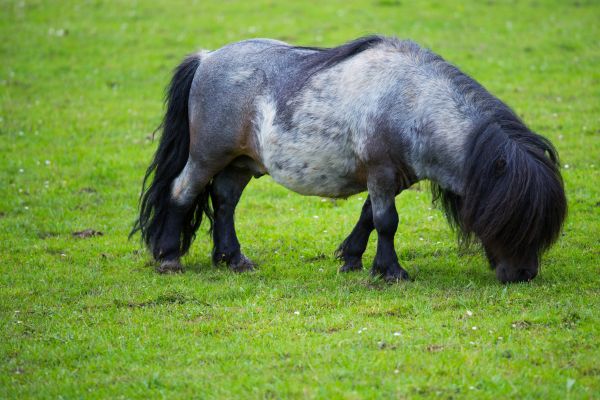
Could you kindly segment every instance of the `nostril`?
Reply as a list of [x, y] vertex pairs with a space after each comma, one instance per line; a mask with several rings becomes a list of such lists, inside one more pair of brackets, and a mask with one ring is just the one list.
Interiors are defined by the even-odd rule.
[[537, 275], [537, 270], [521, 270], [522, 275], [526, 281], [530, 281], [536, 277]]
[[514, 282], [527, 282], [532, 280], [536, 277], [537, 273], [537, 271], [524, 269], [520, 269], [516, 275]]

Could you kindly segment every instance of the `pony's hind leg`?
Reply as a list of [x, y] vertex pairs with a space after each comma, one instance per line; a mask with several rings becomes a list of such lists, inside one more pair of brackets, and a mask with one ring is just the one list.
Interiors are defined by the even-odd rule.
[[208, 208], [208, 195], [207, 186], [212, 176], [189, 157], [185, 167], [171, 185], [168, 207], [159, 211], [163, 213], [161, 218], [163, 225], [160, 235], [157, 239], [153, 249], [154, 257], [160, 263], [156, 270], [161, 273], [179, 272], [184, 270], [179, 260], [188, 250], [196, 230], [201, 221], [202, 215], [208, 213], [207, 217], [211, 218]]
[[185, 221], [185, 217], [187, 213], [185, 209], [172, 205], [165, 212], [163, 229], [160, 236], [156, 242], [156, 246], [152, 249], [155, 259], [159, 263], [155, 270], [160, 273], [175, 273], [184, 271], [179, 259], [181, 255], [180, 244], [181, 228]]
[[392, 281], [405, 280], [409, 279], [408, 273], [400, 266], [394, 246], [394, 238], [397, 228], [399, 220], [395, 205], [395, 197], [397, 193], [394, 170], [381, 169], [370, 174], [368, 180], [368, 188], [371, 200], [374, 226], [378, 234], [377, 250], [372, 269], [372, 274], [383, 277], [387, 281]]
[[374, 226], [371, 200], [368, 196], [362, 208], [359, 220], [347, 238], [342, 243], [336, 251], [336, 256], [344, 261], [344, 265], [340, 268], [340, 272], [347, 272], [357, 270], [362, 270], [363, 266], [362, 261], [362, 256], [367, 246], [370, 234], [374, 230]]
[[253, 173], [249, 169], [238, 167], [233, 165], [229, 165], [215, 176], [212, 183], [210, 192], [214, 210], [214, 219], [213, 236], [214, 246], [212, 255], [214, 264], [225, 263], [234, 271], [239, 272], [253, 270], [254, 264], [242, 254], [239, 241], [236, 234], [234, 222], [234, 214], [236, 206], [244, 189], [252, 177]]

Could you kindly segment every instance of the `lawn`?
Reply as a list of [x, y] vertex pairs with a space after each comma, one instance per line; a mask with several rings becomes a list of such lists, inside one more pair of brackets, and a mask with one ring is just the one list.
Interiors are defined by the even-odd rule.
[[[600, 4], [595, 1], [482, 1], [463, 2], [347, 1], [307, 2], [245, 1], [0, 1], [0, 383], [0, 398], [549, 398], [599, 398], [600, 383]], [[237, 210], [237, 227], [244, 252], [260, 266], [255, 273], [239, 274], [210, 264], [211, 245], [204, 226], [184, 263], [188, 271], [178, 275], [157, 275], [138, 238], [126, 239], [136, 214], [142, 176], [157, 144], [150, 135], [161, 119], [163, 90], [175, 65], [189, 52], [251, 37], [272, 37], [298, 44], [330, 46], [372, 32], [412, 39], [445, 56], [513, 107], [534, 130], [550, 138], [559, 150], [570, 210], [561, 239], [544, 257], [541, 275], [529, 284], [501, 285], [477, 251], [461, 251], [441, 212], [432, 207], [426, 182], [397, 197], [400, 220], [396, 243], [401, 263], [414, 280], [386, 285], [363, 272], [340, 274], [333, 253], [358, 217], [365, 194], [335, 201], [293, 194], [266, 177], [251, 182]], [[71, 234], [88, 228], [103, 234], [82, 239]], [[363, 259], [368, 266], [374, 256], [375, 234]]]

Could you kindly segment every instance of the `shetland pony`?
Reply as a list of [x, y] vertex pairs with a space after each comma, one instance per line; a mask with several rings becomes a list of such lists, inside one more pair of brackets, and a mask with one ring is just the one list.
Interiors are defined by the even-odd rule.
[[234, 210], [250, 178], [269, 174], [278, 183], [300, 194], [342, 198], [369, 191], [356, 226], [336, 251], [343, 263], [341, 271], [359, 270], [370, 233], [375, 229], [379, 238], [371, 272], [389, 281], [409, 279], [407, 272], [400, 266], [393, 243], [398, 221], [394, 197], [418, 181], [428, 178], [432, 183], [434, 199], [441, 204], [450, 223], [464, 240], [475, 239], [481, 244], [500, 282], [528, 281], [537, 276], [541, 254], [557, 239], [568, 210], [556, 151], [548, 140], [530, 131], [511, 109], [468, 76], [434, 53], [408, 41], [371, 35], [334, 48], [296, 47], [276, 40], [254, 39], [231, 44], [214, 51], [204, 51], [188, 56], [176, 69], [168, 89], [160, 143], [143, 181], [139, 215], [131, 234], [138, 231], [159, 263], [158, 272], [181, 271], [180, 257], [187, 252], [204, 215], [210, 220], [214, 245], [212, 257], [214, 263], [225, 263], [235, 271], [253, 270], [253, 263], [241, 252], [234, 225]]

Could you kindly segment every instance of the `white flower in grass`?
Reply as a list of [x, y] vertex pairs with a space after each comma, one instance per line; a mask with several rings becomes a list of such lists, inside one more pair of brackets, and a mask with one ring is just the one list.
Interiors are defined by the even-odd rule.
[[566, 383], [566, 387], [567, 391], [570, 391], [574, 385], [576, 381], [575, 379], [569, 378], [568, 378]]

